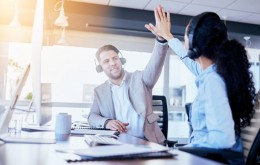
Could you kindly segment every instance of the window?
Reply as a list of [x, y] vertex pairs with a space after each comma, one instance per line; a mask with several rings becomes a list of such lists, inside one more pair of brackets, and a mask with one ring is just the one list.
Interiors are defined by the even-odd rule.
[[189, 71], [185, 65], [180, 59], [179, 57], [175, 55], [171, 55], [170, 57], [169, 80], [169, 95], [170, 105], [180, 106], [184, 106], [186, 104], [184, 103], [192, 102], [196, 96], [197, 90], [195, 83], [195, 76]]
[[[0, 53], [4, 55], [2, 55], [0, 65], [1, 69], [0, 78], [0, 95], [0, 99], [3, 100], [9, 100], [13, 94], [14, 91], [18, 84], [20, 76], [21, 76], [24, 71], [25, 67], [30, 63], [31, 59], [31, 43], [1, 43]], [[31, 93], [32, 89], [30, 85], [31, 83], [31, 77], [30, 75], [23, 89], [19, 100], [30, 100], [31, 98]]]
[[[43, 84], [50, 84], [51, 92], [51, 97], [53, 102], [75, 102], [73, 103], [87, 102], [91, 103], [93, 100], [93, 91], [96, 86], [102, 83], [107, 80], [107, 76], [103, 73], [97, 73], [95, 69], [95, 54], [97, 50], [96, 48], [77, 47], [71, 46], [59, 46], [54, 46], [44, 47], [42, 54], [42, 68], [41, 75]], [[126, 63], [124, 67], [127, 71], [132, 72], [136, 70], [143, 70], [150, 59], [151, 53], [134, 51], [121, 50], [122, 55], [126, 58]], [[159, 80], [154, 89], [158, 95], [158, 93], [162, 94], [163, 84], [163, 73]]]

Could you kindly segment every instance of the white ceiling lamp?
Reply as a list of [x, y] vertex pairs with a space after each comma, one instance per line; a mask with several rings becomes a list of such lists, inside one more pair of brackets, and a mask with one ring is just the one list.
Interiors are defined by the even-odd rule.
[[252, 37], [248, 36], [244, 36], [244, 38], [246, 42], [246, 46], [244, 47], [249, 48], [250, 48], [251, 44], [251, 40], [249, 39]]
[[62, 28], [61, 33], [61, 35], [57, 43], [57, 44], [62, 45], [68, 45], [68, 44], [65, 37], [65, 31], [66, 27], [60, 27]]
[[15, 10], [13, 19], [12, 20], [9, 24], [8, 26], [12, 28], [20, 28], [21, 26], [20, 22], [19, 21], [19, 11], [18, 4], [19, 0], [16, 0], [15, 4], [14, 5]]
[[245, 48], [247, 52], [248, 59], [250, 59], [251, 58], [248, 51], [248, 48], [250, 48], [251, 44], [250, 36], [244, 36], [245, 42], [246, 40], [245, 47]]
[[224, 15], [223, 18], [225, 26], [226, 24], [227, 16]]
[[[55, 21], [54, 24], [57, 26], [62, 27], [66, 27], [70, 24], [68, 24], [68, 19], [67, 21], [68, 17], [66, 15], [65, 17], [64, 6], [64, 0], [57, 2], [55, 6], [55, 10], [54, 8], [55, 11], [60, 11], [59, 16]], [[60, 9], [57, 9], [57, 7], [60, 3], [61, 5]]]

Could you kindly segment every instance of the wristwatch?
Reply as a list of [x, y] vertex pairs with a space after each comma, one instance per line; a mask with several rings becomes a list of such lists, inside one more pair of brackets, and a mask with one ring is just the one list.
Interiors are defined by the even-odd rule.
[[159, 37], [156, 37], [156, 40], [160, 43], [166, 43], [168, 41], [164, 39], [162, 40], [160, 40]]

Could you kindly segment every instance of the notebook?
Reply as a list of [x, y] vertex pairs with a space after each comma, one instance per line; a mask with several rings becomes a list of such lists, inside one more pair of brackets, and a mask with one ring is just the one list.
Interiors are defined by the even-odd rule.
[[122, 145], [105, 146], [89, 147], [91, 148], [79, 149], [69, 151], [69, 154], [74, 154], [80, 157], [73, 156], [75, 157], [68, 157], [64, 159], [68, 162], [85, 161], [100, 160], [110, 160], [117, 159], [115, 160], [122, 159], [130, 159], [159, 158], [164, 158], [168, 157], [169, 158], [175, 156], [175, 154], [168, 152], [170, 148], [162, 147], [158, 148], [154, 148], [144, 145], [143, 145], [122, 144]]

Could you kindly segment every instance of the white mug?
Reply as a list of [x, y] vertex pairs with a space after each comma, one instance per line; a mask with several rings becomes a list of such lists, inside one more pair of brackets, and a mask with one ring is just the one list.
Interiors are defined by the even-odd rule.
[[71, 130], [71, 115], [69, 115], [66, 113], [60, 113], [56, 115], [55, 133], [56, 134], [61, 134], [66, 135], [70, 134]]

